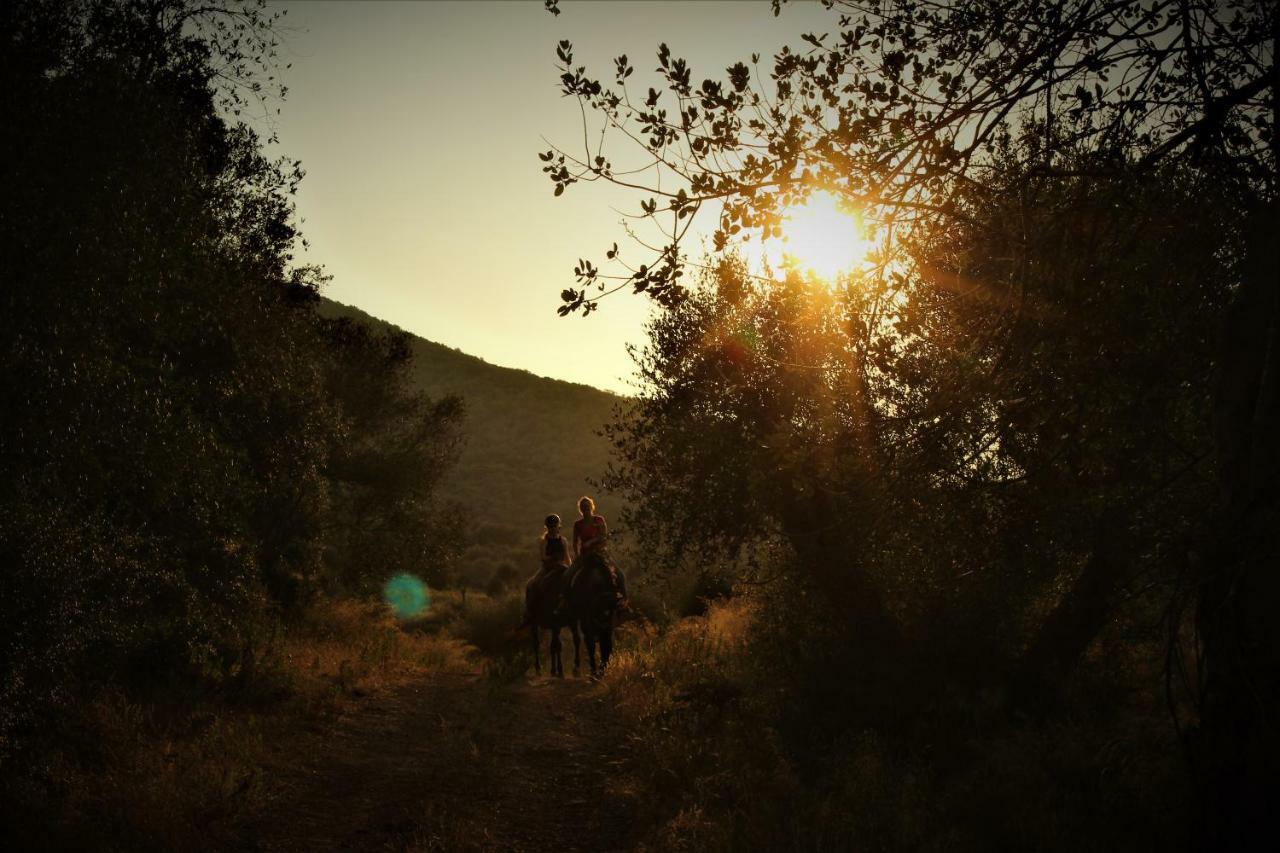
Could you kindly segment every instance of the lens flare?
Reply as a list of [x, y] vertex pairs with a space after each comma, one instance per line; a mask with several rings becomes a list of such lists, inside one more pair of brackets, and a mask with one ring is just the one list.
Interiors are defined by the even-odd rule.
[[411, 574], [400, 574], [387, 581], [383, 590], [384, 601], [400, 619], [412, 618], [424, 612], [430, 606], [430, 596], [428, 587], [422, 580]]

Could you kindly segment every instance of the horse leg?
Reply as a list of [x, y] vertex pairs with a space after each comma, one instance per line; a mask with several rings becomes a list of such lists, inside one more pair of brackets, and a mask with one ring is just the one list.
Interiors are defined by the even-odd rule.
[[601, 657], [601, 670], [606, 669], [612, 653], [613, 645], [613, 631], [611, 626], [602, 631], [600, 635]]
[[597, 676], [596, 641], [593, 631], [584, 619], [582, 630], [588, 653], [589, 669], [591, 677]]
[[563, 678], [562, 648], [560, 636], [560, 625], [554, 624], [549, 630], [551, 634], [550, 649], [551, 676]]
[[564, 625], [558, 625], [556, 629], [558, 668], [558, 677], [564, 678], [563, 650], [563, 646], [560, 641], [560, 632]]
[[541, 673], [539, 628], [535, 620], [530, 626], [530, 634], [533, 653], [535, 661], [535, 672], [540, 675]]
[[571, 621], [569, 627], [574, 645], [574, 666], [573, 670], [575, 678], [580, 675], [580, 657], [581, 639], [579, 630], [576, 621]]

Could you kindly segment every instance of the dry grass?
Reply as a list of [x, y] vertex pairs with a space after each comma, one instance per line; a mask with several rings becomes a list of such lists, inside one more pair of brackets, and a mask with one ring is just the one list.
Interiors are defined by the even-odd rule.
[[713, 602], [705, 616], [681, 619], [661, 634], [648, 625], [635, 623], [624, 630], [627, 641], [611, 660], [609, 684], [616, 701], [626, 712], [643, 720], [660, 713], [691, 693], [704, 693], [718, 685], [721, 690], [731, 689], [737, 657], [747, 642], [754, 615], [752, 605], [745, 598]]
[[532, 665], [533, 660], [527, 639], [517, 635], [516, 629], [522, 621], [523, 609], [523, 590], [496, 597], [484, 595], [469, 596], [465, 610], [460, 610], [449, 630], [478, 651], [483, 657], [485, 670], [490, 677], [500, 682], [511, 682], [524, 676]]
[[615, 654], [606, 683], [620, 712], [627, 716], [633, 728], [645, 787], [652, 792], [643, 819], [655, 828], [645, 849], [679, 851], [738, 850], [744, 839], [754, 839], [758, 849], [770, 849], [765, 832], [779, 823], [771, 811], [784, 807], [795, 783], [752, 702], [745, 652], [756, 617], [754, 604], [745, 598], [711, 601], [705, 615], [681, 619], [660, 633], [651, 626], [630, 626], [625, 650]]
[[440, 812], [428, 803], [423, 814], [413, 817], [413, 829], [403, 843], [388, 845], [389, 849], [401, 853], [497, 853], [505, 848], [492, 837], [492, 832], [486, 821]]
[[477, 667], [474, 651], [447, 633], [423, 630], [421, 622], [402, 624], [380, 604], [349, 600], [324, 601], [313, 607], [285, 641], [279, 664], [292, 692], [313, 712], [339, 707], [345, 698], [364, 696], [385, 689], [427, 671], [446, 672], [474, 671]]
[[24, 779], [28, 786], [10, 804], [25, 801], [24, 819], [10, 822], [10, 849], [104, 849], [159, 850], [190, 849], [195, 838], [212, 847], [228, 837], [236, 825], [260, 801], [264, 782], [257, 759], [263, 746], [262, 725], [256, 716], [199, 714], [183, 720], [164, 720], [155, 708], [132, 702], [117, 692], [106, 692], [86, 707], [79, 725], [80, 739], [65, 741], [47, 753], [38, 777]]
[[175, 695], [143, 702], [115, 690], [104, 691], [84, 704], [76, 719], [49, 737], [27, 774], [5, 778], [0, 844], [8, 849], [161, 850], [218, 848], [233, 841], [238, 828], [261, 808], [266, 781], [261, 770], [264, 745], [315, 718], [333, 715], [358, 698], [389, 689], [428, 672], [474, 671], [480, 666], [474, 649], [444, 631], [424, 630], [421, 624], [400, 624], [381, 605], [351, 600], [321, 600], [255, 663], [253, 675], [239, 696], [221, 698]]

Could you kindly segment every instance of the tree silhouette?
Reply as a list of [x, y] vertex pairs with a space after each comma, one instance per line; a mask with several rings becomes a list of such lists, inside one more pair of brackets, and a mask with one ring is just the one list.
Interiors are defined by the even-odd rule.
[[[634, 98], [626, 82], [636, 69], [626, 56], [618, 56], [612, 82], [593, 77], [574, 63], [572, 44], [563, 41], [556, 47], [561, 90], [581, 102], [588, 124], [583, 150], [556, 147], [540, 155], [558, 194], [577, 182], [606, 181], [652, 197], [639, 202], [636, 217], [658, 220], [670, 242], [638, 268], [613, 276], [584, 261], [576, 272], [581, 288], [564, 292], [566, 308], [587, 311], [614, 280], [662, 301], [678, 299], [688, 221], [714, 202], [722, 202], [714, 245], [778, 233], [781, 212], [821, 189], [864, 208], [872, 219], [901, 228], [961, 218], [960, 193], [999, 184], [999, 142], [1012, 123], [1035, 122], [1042, 126], [1041, 143], [1024, 155], [1050, 175], [1056, 171], [1055, 146], [1069, 144], [1112, 155], [1089, 165], [1093, 175], [1148, 169], [1170, 161], [1215, 162], [1213, 167], [1242, 193], [1274, 196], [1276, 131], [1273, 116], [1275, 6], [1249, 2], [1199, 3], [1190, 1], [1027, 3], [824, 3], [836, 13], [832, 32], [803, 34], [801, 48], [783, 47], [763, 69], [758, 54], [696, 84], [690, 63], [659, 46], [656, 71], [665, 87]], [[643, 167], [616, 175], [606, 143], [619, 138], [644, 152]], [[607, 261], [622, 263], [616, 247], [605, 253]]]
[[[1276, 3], [1077, 2], [831, 4], [833, 28], [699, 82], [689, 62], [658, 47], [658, 86], [638, 95], [627, 87], [635, 66], [623, 55], [606, 81], [575, 65], [570, 42], [557, 45], [561, 89], [584, 107], [584, 147], [553, 148], [539, 155], [557, 194], [577, 183], [604, 181], [636, 192], [636, 220], [652, 220], [664, 237], [635, 263], [615, 243], [600, 264], [581, 259], [560, 311], [590, 311], [619, 289], [645, 293], [671, 311], [656, 322], [641, 365], [651, 389], [618, 438], [632, 456], [617, 476], [664, 514], [684, 501], [719, 507], [700, 523], [729, 544], [749, 530], [788, 532], [808, 572], [884, 649], [897, 653], [936, 625], [979, 669], [1006, 666], [1013, 695], [1034, 713], [1135, 588], [1159, 589], [1168, 635], [1170, 703], [1206, 795], [1203, 845], [1242, 844], [1275, 788], [1265, 767], [1280, 750], [1267, 716], [1276, 705], [1280, 639], [1266, 614], [1276, 613], [1276, 496], [1280, 309], [1278, 280]], [[797, 284], [754, 284], [739, 270], [698, 295], [685, 284], [692, 221], [715, 216], [714, 253], [779, 234], [783, 215], [818, 190], [859, 207], [882, 235], [876, 268], [841, 284], [841, 298], [823, 308]], [[963, 598], [975, 621], [929, 603], [939, 589], [952, 598], [959, 566], [975, 572]], [[1004, 636], [990, 644], [973, 636], [985, 618]], [[713, 449], [691, 442], [700, 433], [722, 436]]]
[[[320, 593], [365, 592], [396, 571], [421, 571], [435, 545], [425, 509], [455, 442], [457, 400], [433, 402], [409, 389], [404, 342], [316, 315], [321, 273], [292, 262], [298, 240], [292, 198], [303, 173], [297, 161], [268, 159], [246, 113], [266, 109], [284, 92], [275, 78], [278, 16], [259, 2], [18, 2], [0, 9], [0, 86], [8, 119], [0, 132], [0, 264], [5, 277], [0, 344], [0, 760], [22, 751], [37, 721], [57, 721], [104, 685], [191, 683], [230, 689], [248, 682], [277, 627]], [[379, 561], [351, 552], [377, 535]]]

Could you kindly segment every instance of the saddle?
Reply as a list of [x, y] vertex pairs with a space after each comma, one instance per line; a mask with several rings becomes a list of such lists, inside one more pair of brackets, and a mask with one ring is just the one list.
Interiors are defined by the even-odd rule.
[[596, 591], [600, 598], [600, 602], [610, 612], [622, 601], [624, 588], [620, 572], [606, 553], [596, 552], [585, 556], [575, 565], [574, 572], [570, 577], [567, 586], [579, 594], [592, 577], [604, 583]]

